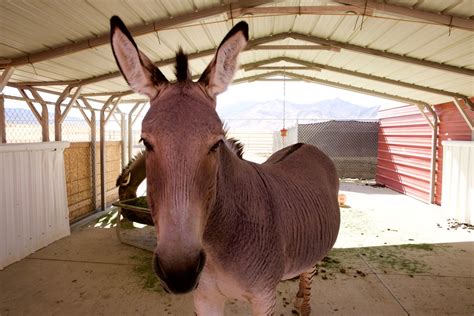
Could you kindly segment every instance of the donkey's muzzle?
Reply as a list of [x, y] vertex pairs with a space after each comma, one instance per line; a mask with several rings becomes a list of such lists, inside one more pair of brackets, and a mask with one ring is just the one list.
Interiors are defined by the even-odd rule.
[[184, 263], [164, 265], [157, 254], [155, 253], [153, 257], [153, 269], [156, 275], [160, 278], [162, 285], [166, 291], [175, 294], [182, 294], [187, 293], [195, 289], [198, 284], [200, 274], [205, 264], [206, 258], [204, 251], [200, 251], [197, 257], [193, 259], [188, 259], [184, 265]]

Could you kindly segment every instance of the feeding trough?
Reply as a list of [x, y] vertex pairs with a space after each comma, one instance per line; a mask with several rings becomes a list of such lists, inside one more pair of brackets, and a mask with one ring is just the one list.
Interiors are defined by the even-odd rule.
[[[144, 195], [136, 198], [118, 201], [111, 204], [118, 208], [116, 230], [117, 236], [120, 242], [126, 244], [149, 251], [153, 251], [156, 244], [156, 238], [154, 233], [154, 229], [145, 229], [148, 228], [143, 225], [154, 226], [150, 209], [148, 209], [146, 198]], [[133, 223], [142, 224], [140, 229], [135, 229]]]

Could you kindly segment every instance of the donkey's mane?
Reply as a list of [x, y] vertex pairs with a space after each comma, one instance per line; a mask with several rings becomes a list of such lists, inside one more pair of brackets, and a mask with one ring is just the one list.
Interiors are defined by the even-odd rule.
[[228, 128], [227, 130], [225, 126], [224, 128], [224, 136], [226, 140], [226, 144], [240, 159], [244, 159], [243, 158], [244, 145], [241, 142], [241, 141], [237, 139], [232, 137], [228, 137]]
[[176, 59], [175, 72], [177, 79], [178, 82], [184, 82], [190, 80], [190, 76], [188, 68], [188, 59], [187, 55], [183, 53], [182, 49], [180, 48], [176, 55]]
[[121, 173], [117, 179], [116, 184], [116, 186], [120, 186], [122, 184], [122, 180], [123, 176], [125, 176], [126, 173], [129, 172], [133, 164], [137, 162], [140, 158], [142, 158], [146, 151], [142, 150], [134, 156], [122, 170]]

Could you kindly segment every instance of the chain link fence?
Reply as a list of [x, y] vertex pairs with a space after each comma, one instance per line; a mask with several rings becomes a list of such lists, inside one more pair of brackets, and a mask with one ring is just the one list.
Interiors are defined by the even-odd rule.
[[[375, 177], [377, 154], [378, 128], [378, 120], [349, 120], [287, 119], [284, 123], [279, 119], [223, 119], [229, 137], [237, 138], [244, 146], [244, 158], [256, 162], [263, 162], [274, 152], [284, 147], [300, 142], [311, 144], [319, 148], [324, 152], [335, 162], [339, 176], [345, 178], [371, 179]], [[5, 108], [7, 141], [12, 143], [25, 142], [42, 142], [41, 125], [28, 107], [24, 103], [11, 108]], [[64, 141], [77, 142], [89, 142], [91, 138], [91, 130], [89, 125], [77, 108], [72, 108], [65, 119], [62, 126], [62, 137]], [[143, 111], [132, 117], [131, 149], [132, 157], [144, 148], [139, 142], [141, 131], [141, 124], [147, 109], [145, 106]], [[121, 122], [121, 114], [111, 116], [106, 125], [105, 141], [122, 141]], [[50, 106], [49, 113], [49, 127], [50, 139], [54, 141], [54, 113]], [[99, 141], [99, 116], [96, 112], [96, 140]], [[286, 137], [282, 137], [280, 131], [283, 127], [288, 130]]]
[[[42, 142], [42, 127], [31, 110], [26, 104], [22, 102], [14, 107], [5, 107], [5, 123], [7, 142], [12, 143], [39, 142]], [[50, 139], [54, 136], [54, 113], [48, 110], [49, 121], [48, 119]], [[40, 109], [38, 113], [42, 113]]]
[[[274, 142], [273, 147], [274, 151], [284, 147], [298, 142], [310, 144], [316, 146], [330, 157], [335, 163], [338, 174], [340, 178], [374, 179], [376, 170], [378, 143], [378, 132], [379, 124], [378, 120], [299, 120], [297, 124], [288, 129], [288, 133], [287, 137], [282, 138], [279, 132], [274, 132]], [[282, 143], [286, 140], [286, 144]]]

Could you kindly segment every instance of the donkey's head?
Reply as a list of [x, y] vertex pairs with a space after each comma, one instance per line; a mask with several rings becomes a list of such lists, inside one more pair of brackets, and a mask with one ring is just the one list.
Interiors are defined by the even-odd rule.
[[118, 65], [125, 79], [134, 91], [146, 95], [150, 98], [150, 109], [142, 122], [142, 139], [147, 151], [146, 166], [148, 200], [157, 231], [157, 244], [153, 265], [165, 288], [174, 293], [184, 293], [193, 290], [197, 285], [198, 279], [205, 262], [205, 255], [202, 244], [203, 235], [210, 209], [215, 199], [219, 156], [222, 150], [221, 146], [225, 141], [222, 123], [215, 110], [216, 104], [216, 96], [226, 90], [231, 81], [237, 67], [237, 56], [244, 48], [248, 40], [248, 25], [241, 21], [229, 32], [220, 45], [213, 59], [197, 82], [192, 82], [187, 62], [187, 57], [181, 52], [177, 53], [176, 66], [177, 83], [169, 83], [165, 77], [137, 47], [122, 21], [114, 16], [111, 20], [111, 39], [113, 51]]

